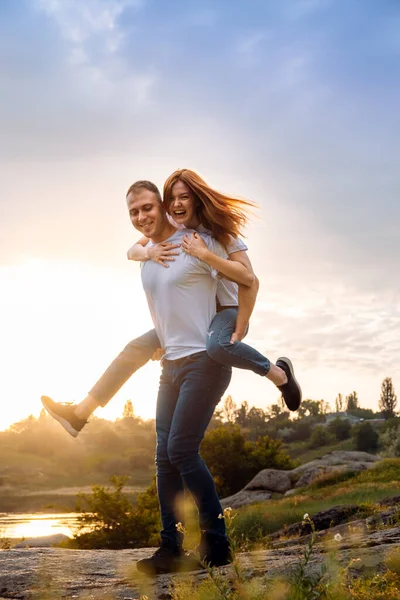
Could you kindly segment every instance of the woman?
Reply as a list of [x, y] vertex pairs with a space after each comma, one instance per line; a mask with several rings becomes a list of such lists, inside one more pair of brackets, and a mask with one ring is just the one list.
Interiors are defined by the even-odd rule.
[[[282, 357], [274, 364], [256, 350], [242, 341], [247, 332], [249, 320], [253, 310], [258, 290], [258, 283], [247, 255], [247, 247], [239, 237], [242, 228], [247, 222], [248, 210], [254, 205], [246, 200], [222, 194], [211, 187], [193, 170], [183, 169], [174, 172], [164, 183], [163, 200], [164, 208], [178, 226], [194, 230], [185, 236], [182, 243], [182, 250], [208, 263], [224, 277], [219, 281], [217, 291], [217, 313], [210, 327], [207, 344], [207, 351], [211, 358], [225, 365], [250, 370], [272, 381], [281, 392], [285, 402], [290, 410], [297, 410], [301, 401], [301, 389], [294, 376], [291, 360]], [[57, 403], [46, 396], [41, 397], [43, 404], [50, 414], [59, 421], [70, 434], [76, 437], [98, 405], [105, 406], [113, 396], [134, 372], [151, 359], [161, 358], [160, 343], [153, 329], [142, 336], [130, 342], [108, 368], [83, 401], [76, 405]], [[152, 247], [147, 247], [148, 238], [143, 238], [128, 251], [128, 259], [139, 261], [152, 260], [167, 268], [179, 251], [177, 245], [163, 243]], [[200, 236], [201, 231], [209, 233], [226, 248], [229, 259], [223, 259], [210, 252]]]

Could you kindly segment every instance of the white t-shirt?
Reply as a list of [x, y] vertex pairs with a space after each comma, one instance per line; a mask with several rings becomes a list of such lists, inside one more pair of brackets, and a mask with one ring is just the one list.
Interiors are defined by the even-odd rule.
[[[182, 251], [175, 257], [175, 261], [169, 263], [169, 269], [149, 260], [143, 263], [141, 271], [143, 285], [156, 332], [165, 351], [164, 358], [171, 360], [184, 357], [206, 349], [207, 333], [212, 320], [216, 313], [216, 295], [218, 279], [218, 272], [204, 262]], [[227, 254], [224, 248], [214, 239], [205, 233], [200, 234], [211, 251], [222, 258], [227, 258]], [[185, 234], [189, 235], [194, 230], [184, 229], [179, 229], [171, 237], [163, 241], [174, 244], [180, 244]], [[150, 240], [149, 246], [154, 245]]]
[[[234, 282], [222, 278], [218, 280], [217, 289], [217, 295], [218, 301], [221, 306], [238, 306], [238, 285]], [[238, 251], [248, 250], [247, 246], [241, 238], [235, 238], [231, 237], [231, 241], [227, 246], [228, 255]], [[197, 228], [197, 233], [206, 233], [211, 236], [211, 232], [202, 225]]]

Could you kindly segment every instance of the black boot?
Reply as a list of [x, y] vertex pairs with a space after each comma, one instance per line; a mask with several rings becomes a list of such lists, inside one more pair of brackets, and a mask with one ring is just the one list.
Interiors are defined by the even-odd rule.
[[232, 557], [228, 539], [224, 536], [212, 534], [205, 532], [201, 534], [200, 544], [196, 549], [199, 554], [201, 562], [207, 564], [212, 567], [217, 567], [225, 565], [232, 562]]
[[174, 545], [167, 540], [163, 540], [161, 545], [151, 557], [137, 561], [137, 569], [145, 574], [154, 576], [160, 574], [174, 572], [186, 572], [201, 569], [201, 566], [195, 558], [185, 553], [181, 547]]

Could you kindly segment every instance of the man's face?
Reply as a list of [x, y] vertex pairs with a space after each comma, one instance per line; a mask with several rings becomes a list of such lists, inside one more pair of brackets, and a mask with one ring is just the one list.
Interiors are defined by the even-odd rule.
[[166, 221], [164, 211], [156, 195], [151, 191], [142, 188], [127, 196], [127, 202], [130, 218], [133, 226], [147, 238], [153, 238], [160, 234], [165, 226]]
[[196, 212], [196, 201], [193, 193], [189, 187], [184, 182], [179, 180], [172, 187], [172, 198], [167, 208], [168, 212], [177, 224], [195, 228], [198, 224], [198, 218]]

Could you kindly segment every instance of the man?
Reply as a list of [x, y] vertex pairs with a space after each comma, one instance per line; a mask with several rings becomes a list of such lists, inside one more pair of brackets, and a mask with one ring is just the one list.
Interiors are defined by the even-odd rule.
[[[139, 561], [137, 565], [140, 571], [153, 574], [169, 572], [186, 568], [189, 560], [182, 551], [183, 536], [176, 526], [183, 519], [178, 515], [185, 484], [198, 506], [201, 532], [200, 559], [218, 567], [229, 562], [230, 554], [221, 507], [212, 477], [199, 452], [199, 446], [212, 415], [231, 379], [231, 369], [212, 360], [206, 352], [207, 331], [216, 311], [217, 272], [205, 263], [182, 251], [167, 270], [153, 261], [142, 263], [142, 281], [157, 335], [165, 351], [157, 403], [156, 418], [157, 448], [156, 452], [157, 482], [162, 524], [161, 546], [151, 558]], [[179, 244], [189, 230], [176, 228], [167, 218], [162, 206], [160, 193], [155, 185], [147, 181], [138, 181], [129, 188], [127, 195], [128, 209], [133, 226], [150, 240], [149, 246], [163, 242]], [[225, 258], [227, 253], [213, 238], [204, 234], [203, 239], [214, 253]]]

